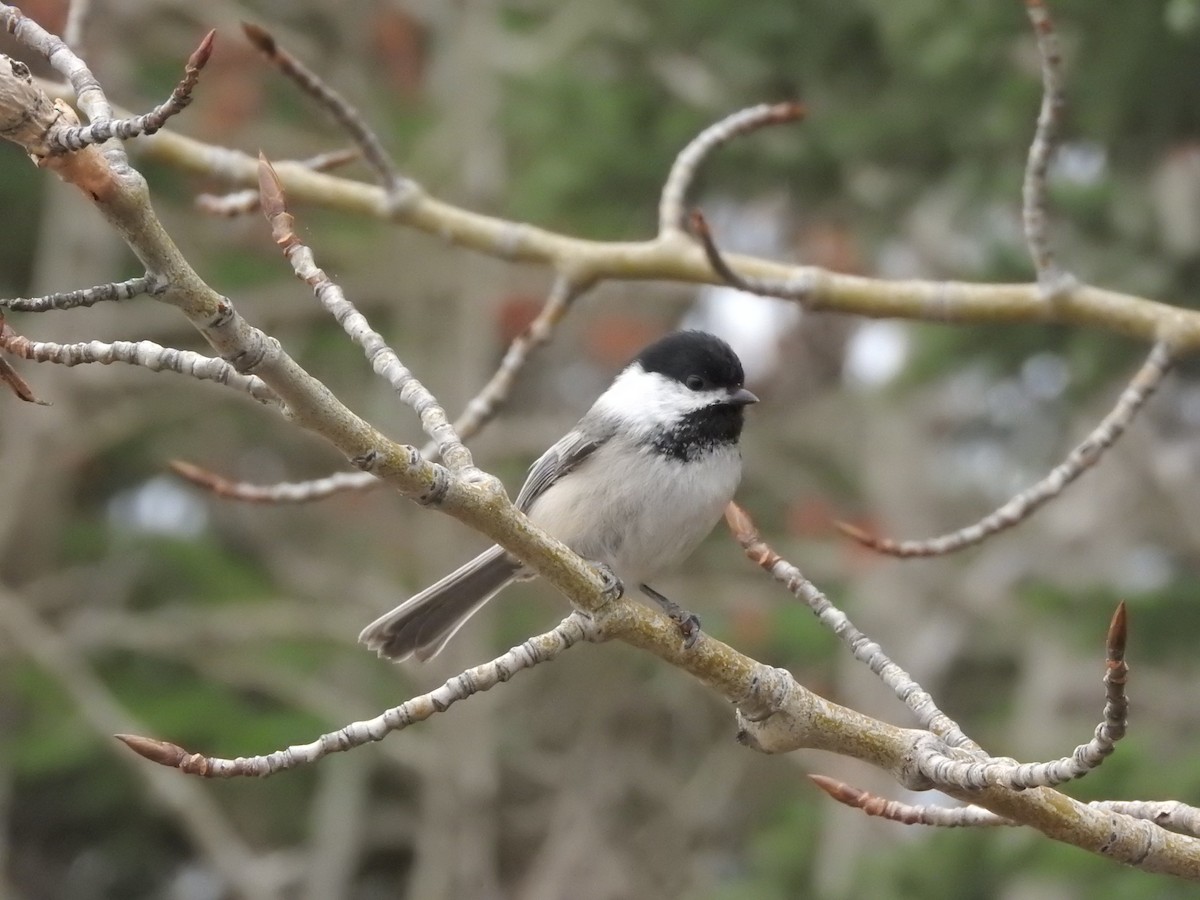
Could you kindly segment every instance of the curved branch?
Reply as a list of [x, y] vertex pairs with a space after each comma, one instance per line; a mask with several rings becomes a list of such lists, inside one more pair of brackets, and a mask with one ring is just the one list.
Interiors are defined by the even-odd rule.
[[[1038, 284], [990, 284], [950, 281], [890, 280], [838, 273], [811, 266], [794, 266], [741, 254], [729, 254], [726, 261], [743, 277], [763, 277], [781, 284], [805, 285], [807, 308], [881, 318], [901, 318], [954, 324], [1055, 323], [1087, 326], [1147, 341], [1170, 340], [1174, 352], [1181, 354], [1200, 348], [1200, 312], [1081, 283], [1048, 305]], [[390, 220], [443, 238], [459, 246], [504, 260], [544, 264], [579, 279], [652, 280], [665, 279], [704, 284], [722, 284], [700, 247], [674, 233], [643, 242], [592, 241], [469, 211], [422, 193], [402, 209], [390, 209], [383, 189], [293, 164], [280, 164], [276, 170], [293, 203], [310, 203], [358, 215]], [[182, 170], [219, 177], [248, 186], [257, 182], [256, 161], [252, 156], [187, 138], [164, 129], [153, 137], [131, 144], [131, 150]]]
[[717, 246], [706, 219], [700, 210], [693, 210], [689, 218], [689, 223], [692, 233], [700, 239], [706, 257], [714, 272], [730, 286], [739, 290], [803, 302], [809, 297], [815, 285], [810, 272], [804, 277], [798, 277], [788, 280], [780, 280], [737, 274]]
[[1076, 748], [1071, 756], [1048, 762], [1020, 764], [1006, 759], [973, 760], [956, 758], [936, 751], [925, 756], [920, 763], [920, 768], [939, 787], [952, 785], [970, 790], [988, 786], [1000, 786], [1020, 791], [1033, 787], [1053, 787], [1084, 776], [1099, 766], [1114, 751], [1116, 742], [1126, 735], [1128, 703], [1124, 690], [1128, 674], [1128, 667], [1124, 660], [1127, 635], [1126, 605], [1121, 601], [1113, 615], [1106, 640], [1106, 673], [1104, 679], [1106, 690], [1105, 719], [1097, 726], [1093, 740]]
[[767, 126], [798, 121], [804, 117], [806, 110], [802, 104], [794, 102], [762, 104], [735, 112], [705, 129], [678, 154], [669, 172], [662, 191], [659, 206], [658, 226], [660, 235], [679, 230], [682, 225], [684, 204], [687, 192], [701, 163], [716, 148], [738, 136], [747, 134]]
[[900, 558], [927, 557], [945, 555], [980, 543], [998, 532], [1011, 528], [1025, 520], [1101, 460], [1102, 456], [1123, 434], [1138, 412], [1157, 389], [1173, 364], [1172, 352], [1165, 343], [1159, 341], [1119, 398], [1115, 407], [1075, 449], [1041, 481], [1023, 491], [979, 521], [947, 534], [923, 540], [898, 540], [873, 535], [855, 526], [842, 522], [834, 523], [842, 533], [874, 551]]
[[[901, 318], [954, 324], [1053, 323], [1086, 326], [1146, 341], [1169, 340], [1174, 353], [1181, 355], [1200, 349], [1200, 311], [1080, 283], [1047, 304], [1039, 284], [997, 284], [911, 279], [891, 280], [837, 273], [813, 266], [794, 266], [741, 254], [728, 254], [727, 261], [739, 274], [812, 287], [805, 299], [808, 308], [880, 318]], [[421, 191], [400, 208], [389, 202], [386, 190], [350, 179], [311, 170], [298, 163], [281, 163], [275, 168], [292, 202], [309, 203], [361, 216], [393, 221], [440, 237], [456, 245], [499, 259], [544, 264], [580, 280], [672, 280], [702, 284], [724, 283], [713, 271], [702, 249], [674, 232], [641, 242], [594, 241], [557, 233], [534, 226], [477, 213], [439, 200]], [[199, 141], [166, 129], [129, 145], [132, 152], [181, 170], [217, 178], [248, 187], [257, 185], [257, 159], [252, 155]], [[50, 96], [67, 96], [64, 87], [35, 79], [35, 83]]]

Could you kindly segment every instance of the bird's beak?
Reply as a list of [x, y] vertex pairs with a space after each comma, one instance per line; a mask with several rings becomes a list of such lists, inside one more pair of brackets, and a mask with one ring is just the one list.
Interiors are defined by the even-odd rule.
[[759, 402], [759, 398], [754, 394], [745, 388], [741, 388], [731, 394], [729, 398], [729, 402], [737, 406], [745, 406]]

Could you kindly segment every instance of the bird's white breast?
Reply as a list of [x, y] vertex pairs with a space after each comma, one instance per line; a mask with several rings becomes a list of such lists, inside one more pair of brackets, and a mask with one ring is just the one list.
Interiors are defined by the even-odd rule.
[[718, 522], [739, 483], [742, 467], [740, 453], [735, 445], [720, 445], [698, 458], [686, 462], [654, 452], [650, 447], [614, 438], [550, 488], [531, 505], [529, 517], [586, 559], [607, 563], [628, 586], [647, 582], [674, 568], [690, 555]]

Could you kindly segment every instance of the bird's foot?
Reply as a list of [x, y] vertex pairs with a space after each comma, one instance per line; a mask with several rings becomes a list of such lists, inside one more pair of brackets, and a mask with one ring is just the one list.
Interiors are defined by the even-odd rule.
[[607, 602], [614, 602], [624, 596], [625, 590], [623, 583], [610, 566], [604, 563], [592, 560], [590, 563], [599, 576], [603, 584], [602, 591]]
[[683, 639], [685, 649], [690, 649], [695, 645], [701, 633], [700, 620], [696, 615], [684, 609], [664, 595], [644, 584], [640, 584], [640, 589], [644, 594], [654, 600], [668, 617], [676, 624]]

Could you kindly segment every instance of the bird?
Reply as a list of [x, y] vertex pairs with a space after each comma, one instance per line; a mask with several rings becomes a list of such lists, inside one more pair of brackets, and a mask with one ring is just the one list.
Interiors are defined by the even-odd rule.
[[[643, 348], [620, 372], [576, 425], [533, 463], [514, 504], [535, 524], [595, 565], [619, 587], [631, 583], [664, 606], [693, 642], [699, 622], [651, 587], [649, 582], [680, 565], [710, 533], [734, 495], [742, 474], [741, 437], [747, 407], [759, 399], [745, 387], [742, 361], [725, 341], [707, 332], [687, 330], [670, 333]], [[366, 626], [358, 640], [383, 658], [428, 660], [440, 652], [465, 621], [511, 582], [536, 577], [519, 559], [496, 545]]]

